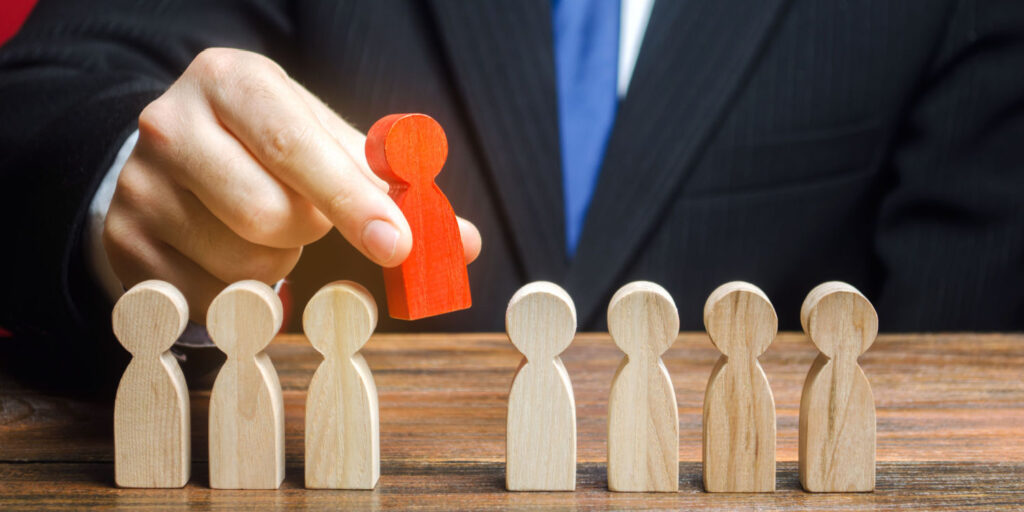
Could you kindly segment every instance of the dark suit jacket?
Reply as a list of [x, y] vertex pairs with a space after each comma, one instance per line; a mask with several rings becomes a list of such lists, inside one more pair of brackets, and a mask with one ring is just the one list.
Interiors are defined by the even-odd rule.
[[[451, 155], [438, 181], [459, 213], [475, 222], [484, 236], [483, 254], [469, 269], [475, 307], [467, 311], [409, 324], [382, 317], [381, 330], [501, 330], [506, 302], [523, 283], [544, 278], [562, 284], [575, 300], [581, 329], [601, 329], [610, 295], [628, 280], [651, 279], [669, 290], [678, 305], [683, 329], [701, 329], [703, 303], [713, 287], [733, 279], [749, 280], [764, 289], [777, 309], [782, 329], [797, 329], [800, 301], [815, 284], [840, 279], [859, 287], [877, 306], [883, 331], [1017, 330], [1024, 322], [1024, 1], [657, 0], [626, 99], [622, 101], [575, 260], [566, 259], [549, 0], [224, 1], [42, 0], [19, 35], [0, 52], [0, 151], [3, 193], [0, 322], [25, 337], [72, 339], [78, 345], [109, 333], [109, 311], [81, 261], [84, 210], [100, 177], [143, 106], [162, 92], [201, 49], [215, 45], [244, 48], [267, 54], [361, 130], [389, 112], [423, 112], [435, 117], [447, 131]], [[335, 278], [351, 278], [367, 284], [383, 305], [380, 271], [333, 236], [308, 249], [297, 278], [298, 308], [313, 289]]]

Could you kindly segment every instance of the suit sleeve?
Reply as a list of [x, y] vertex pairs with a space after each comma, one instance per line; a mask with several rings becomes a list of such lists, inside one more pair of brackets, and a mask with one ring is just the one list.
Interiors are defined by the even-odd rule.
[[98, 345], [111, 345], [110, 305], [91, 276], [83, 256], [83, 229], [91, 197], [120, 145], [135, 128], [137, 116], [144, 106], [163, 92], [203, 48], [218, 46], [241, 48], [257, 51], [279, 61], [289, 54], [290, 27], [286, 9], [275, 1], [91, 0], [41, 0], [17, 36], [0, 50], [0, 188], [4, 192], [0, 207], [0, 237], [5, 281], [0, 287], [0, 325], [15, 333], [16, 339], [75, 353], [95, 352]]
[[880, 296], [880, 309], [891, 312], [891, 318], [881, 318], [882, 330], [1024, 330], [1024, 1], [1006, 0], [1002, 1], [963, 1], [955, 10], [933, 64], [911, 104], [892, 154], [893, 182], [881, 205], [875, 246], [884, 275]]

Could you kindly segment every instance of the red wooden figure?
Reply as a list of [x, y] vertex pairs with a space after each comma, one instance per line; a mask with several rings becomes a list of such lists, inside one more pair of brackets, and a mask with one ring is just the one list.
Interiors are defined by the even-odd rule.
[[469, 308], [471, 301], [466, 262], [459, 227], [451, 205], [434, 181], [446, 161], [448, 148], [444, 131], [434, 119], [422, 114], [392, 114], [377, 121], [368, 132], [365, 149], [367, 160], [374, 173], [389, 183], [391, 197], [403, 212], [411, 228], [413, 240], [411, 253], [401, 265], [383, 270], [390, 317], [399, 319], [413, 320]]

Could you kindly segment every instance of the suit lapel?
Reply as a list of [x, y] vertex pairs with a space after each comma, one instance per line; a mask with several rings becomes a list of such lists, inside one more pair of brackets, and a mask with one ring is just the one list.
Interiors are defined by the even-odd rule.
[[471, 128], [484, 156], [487, 169], [528, 279], [562, 280], [566, 270], [564, 223], [551, 17], [549, 0], [460, 1], [432, 0], [432, 7], [456, 86], [465, 105]]
[[609, 290], [621, 276], [627, 263], [642, 247], [682, 184], [736, 92], [787, 0], [739, 0], [691, 1], [659, 0], [655, 4], [626, 99], [621, 103], [577, 251], [577, 256], [568, 272], [566, 287], [574, 298], [582, 325], [593, 321]]

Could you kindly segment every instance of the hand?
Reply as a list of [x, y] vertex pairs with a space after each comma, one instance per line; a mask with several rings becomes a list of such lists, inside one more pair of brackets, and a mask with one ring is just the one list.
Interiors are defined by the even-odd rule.
[[[158, 278], [176, 285], [189, 301], [192, 320], [203, 323], [208, 304], [230, 282], [252, 278], [271, 284], [285, 277], [298, 262], [303, 246], [319, 239], [334, 226], [361, 253], [384, 267], [397, 266], [409, 255], [413, 238], [403, 214], [387, 194], [388, 185], [373, 174], [364, 159], [364, 137], [266, 57], [240, 50], [211, 49], [201, 52], [168, 91], [148, 105], [139, 116], [139, 139], [119, 178], [104, 228], [104, 246], [115, 273], [127, 288], [145, 279]], [[470, 222], [459, 219], [467, 263], [475, 259], [481, 248], [480, 234]]]

